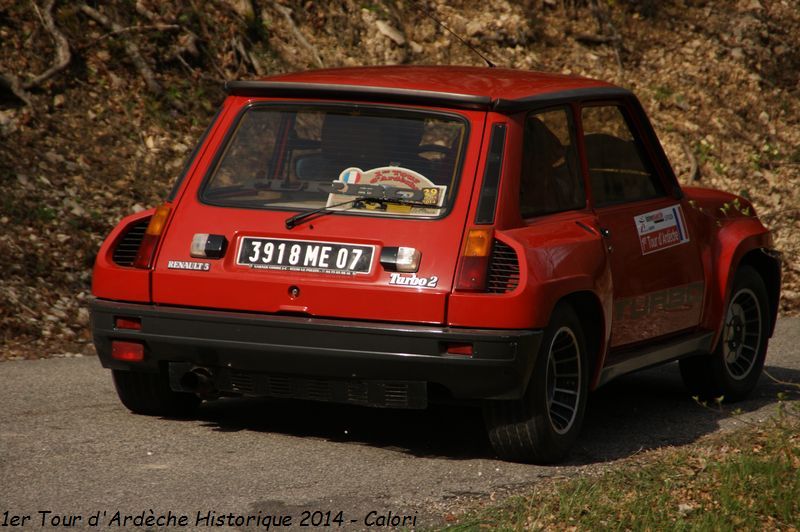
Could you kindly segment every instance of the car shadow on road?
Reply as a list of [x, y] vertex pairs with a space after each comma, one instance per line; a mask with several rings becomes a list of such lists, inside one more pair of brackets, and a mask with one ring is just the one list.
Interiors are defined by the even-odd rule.
[[[800, 400], [800, 390], [795, 386], [780, 383], [763, 374], [757, 387], [748, 399], [736, 403], [710, 404], [702, 405], [692, 398], [682, 384], [678, 368], [676, 363], [621, 377], [601, 388], [590, 396], [584, 428], [570, 459], [572, 464], [586, 464], [614, 460], [656, 448], [689, 444], [720, 429], [722, 422], [736, 415], [743, 415], [760, 410], [765, 418], [777, 413], [779, 394], [783, 393], [793, 400]], [[769, 366], [765, 370], [777, 381], [800, 383], [800, 370]]]
[[243, 398], [218, 401], [202, 405], [200, 418], [207, 426], [219, 431], [259, 431], [390, 449], [419, 456], [444, 457], [455, 459], [491, 458], [491, 450], [483, 426], [480, 409], [442, 405], [431, 405], [427, 410], [402, 410], [380, 409], [306, 401], [296, 401], [254, 398]]
[[[384, 448], [419, 456], [458, 460], [495, 458], [485, 433], [480, 409], [435, 404], [423, 411], [385, 410], [314, 402], [243, 398], [217, 401], [205, 404], [200, 410], [199, 421], [214, 431], [258, 431]], [[687, 444], [718, 430], [722, 420], [731, 416], [735, 408], [746, 414], [766, 407], [764, 417], [776, 412], [779, 393], [788, 393], [793, 400], [800, 399], [797, 387], [777, 383], [764, 375], [750, 399], [728, 406], [702, 406], [692, 399], [682, 385], [676, 363], [626, 376], [601, 388], [590, 396], [583, 431], [566, 465], [579, 465], [610, 461], [655, 448]], [[800, 382], [800, 370], [767, 366], [767, 370], [777, 381]]]

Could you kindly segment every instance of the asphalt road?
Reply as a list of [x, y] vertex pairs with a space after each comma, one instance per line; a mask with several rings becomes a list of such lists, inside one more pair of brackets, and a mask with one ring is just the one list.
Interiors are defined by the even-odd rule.
[[[291, 516], [291, 525], [298, 527], [307, 511], [306, 524], [330, 523], [330, 529], [362, 529], [366, 524], [379, 525], [388, 513], [414, 518], [416, 527], [435, 526], [465, 499], [499, 496], [549, 477], [591, 474], [643, 450], [690, 443], [709, 434], [737, 426], [741, 421], [696, 405], [683, 390], [675, 364], [621, 378], [591, 395], [584, 432], [570, 460], [560, 467], [539, 467], [494, 460], [477, 410], [440, 406], [424, 412], [388, 411], [311, 403], [296, 403], [267, 400], [225, 400], [203, 406], [197, 420], [179, 421], [131, 415], [117, 400], [109, 375], [94, 357], [1, 362], [0, 373], [0, 530], [40, 529], [57, 521], [63, 529], [69, 515], [81, 517], [72, 529], [112, 530], [133, 528], [148, 517], [186, 516], [186, 527], [174, 519], [167, 528], [179, 530], [266, 529], [267, 516]], [[780, 320], [768, 354], [767, 371], [779, 380], [800, 382], [800, 317]], [[765, 418], [776, 412], [777, 394], [790, 388], [763, 377], [752, 399], [736, 405], [750, 418]], [[257, 525], [237, 526], [236, 516], [261, 518]], [[163, 529], [156, 519], [150, 529]], [[235, 515], [229, 528], [227, 514]], [[2, 527], [16, 522], [23, 527]]]

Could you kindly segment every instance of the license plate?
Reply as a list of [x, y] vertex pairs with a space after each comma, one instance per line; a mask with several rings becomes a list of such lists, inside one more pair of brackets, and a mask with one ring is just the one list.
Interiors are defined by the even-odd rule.
[[237, 264], [259, 269], [317, 272], [348, 275], [363, 274], [370, 274], [374, 252], [374, 246], [326, 242], [248, 237], [242, 237], [237, 257]]

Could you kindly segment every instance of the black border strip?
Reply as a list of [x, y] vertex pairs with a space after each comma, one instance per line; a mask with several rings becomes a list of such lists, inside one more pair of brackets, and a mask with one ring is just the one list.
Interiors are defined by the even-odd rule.
[[601, 386], [622, 375], [682, 358], [693, 355], [706, 355], [712, 350], [713, 332], [699, 332], [694, 334], [690, 333], [665, 343], [650, 345], [637, 349], [620, 349], [612, 354], [624, 359], [605, 366], [601, 372], [597, 387]]
[[497, 112], [508, 113], [528, 110], [545, 104], [552, 105], [567, 103], [573, 103], [577, 100], [590, 99], [611, 98], [630, 97], [635, 95], [630, 91], [619, 87], [593, 87], [551, 92], [517, 99], [497, 99], [493, 101], [492, 110]]
[[266, 81], [227, 81], [224, 88], [229, 94], [247, 96], [308, 97], [339, 99], [363, 99], [373, 101], [397, 103], [413, 103], [472, 109], [489, 110], [494, 102], [489, 96], [470, 95], [454, 93], [384, 87], [331, 84]]
[[495, 123], [492, 128], [490, 144], [481, 190], [476, 211], [475, 223], [481, 225], [494, 224], [497, 200], [499, 195], [499, 189], [500, 177], [502, 169], [507, 127], [505, 123]]

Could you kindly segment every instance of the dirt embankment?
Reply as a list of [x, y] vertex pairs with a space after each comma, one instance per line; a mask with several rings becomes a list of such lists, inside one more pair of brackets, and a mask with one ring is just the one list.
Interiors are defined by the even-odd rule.
[[480, 59], [423, 13], [427, 10], [502, 66], [563, 72], [605, 79], [634, 90], [644, 102], [681, 180], [688, 184], [694, 162], [703, 176], [695, 184], [729, 190], [751, 198], [763, 220], [775, 231], [777, 245], [785, 253], [783, 313], [800, 309], [800, 46], [800, 5], [797, 0], [692, 1], [599, 3], [588, 1], [427, 1], [323, 2], [240, 0], [161, 2], [16, 2], [0, 1], [0, 304], [0, 356], [40, 356], [55, 340], [61, 351], [85, 351], [88, 342], [86, 300], [89, 294], [91, 263], [104, 235], [125, 214], [157, 204], [165, 195], [222, 96], [221, 81], [323, 66], [401, 63], [432, 64], [482, 64]]

